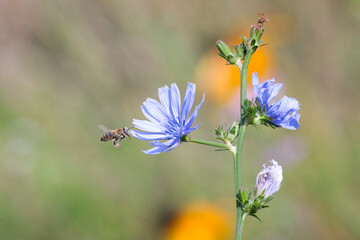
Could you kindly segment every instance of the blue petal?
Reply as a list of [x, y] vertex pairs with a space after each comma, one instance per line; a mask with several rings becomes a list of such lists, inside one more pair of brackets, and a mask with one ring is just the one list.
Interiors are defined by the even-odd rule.
[[151, 145], [155, 147], [148, 150], [142, 151], [145, 153], [150, 155], [154, 154], [158, 154], [164, 151], [166, 152], [171, 150], [180, 144], [180, 139], [178, 138], [173, 138], [175, 139], [171, 139], [163, 143], [162, 143], [159, 141], [155, 141], [151, 142]]
[[286, 127], [284, 126], [286, 128], [291, 130], [295, 130], [299, 128], [300, 124], [299, 125], [299, 120], [301, 116], [301, 114], [297, 113], [295, 114], [293, 114], [289, 120], [287, 125]]
[[164, 147], [164, 143], [162, 143], [158, 140], [154, 140], [156, 141], [152, 141], [150, 142], [151, 146], [156, 147]]
[[301, 115], [297, 112], [287, 116], [286, 119], [275, 121], [272, 122], [277, 125], [290, 130], [294, 130], [298, 129], [300, 125], [299, 123], [299, 119]]
[[[169, 118], [166, 111], [162, 105], [157, 101], [151, 98], [149, 98], [143, 103], [143, 107], [146, 113], [155, 119], [157, 120], [154, 122], [160, 122], [160, 123], [168, 120]], [[149, 119], [149, 120], [153, 121], [154, 120]]]
[[160, 147], [156, 147], [152, 148], [148, 150], [141, 150], [146, 154], [151, 155], [158, 154], [164, 151], [164, 149]]
[[132, 119], [134, 120], [132, 122], [134, 126], [135, 127], [141, 130], [151, 132], [163, 132], [163, 130], [160, 124], [149, 121], [143, 120]]
[[286, 96], [283, 97], [283, 98], [276, 102], [272, 105], [269, 108], [266, 112], [267, 115], [275, 120], [277, 119], [286, 117], [287, 115], [299, 110], [300, 108], [299, 102], [294, 98], [290, 98]]
[[179, 145], [181, 141], [180, 138], [175, 138], [171, 144], [172, 145], [163, 152], [167, 152], [173, 149]]
[[297, 111], [300, 109], [300, 105], [298, 101], [294, 98], [290, 98], [286, 96], [285, 96], [277, 102], [270, 106], [270, 107], [266, 113], [269, 117], [273, 119], [273, 123], [284, 128], [295, 130], [299, 127], [299, 122], [300, 115]]
[[170, 95], [169, 100], [170, 98], [170, 112], [172, 116], [175, 120], [179, 120], [178, 119], [180, 115], [180, 109], [181, 101], [179, 89], [175, 83], [173, 83], [172, 85], [171, 83], [171, 88]]
[[169, 96], [170, 90], [168, 86], [166, 85], [163, 87], [158, 89], [158, 93], [160, 101], [160, 102], [166, 111], [169, 116], [172, 116], [170, 115], [169, 102]]
[[262, 92], [265, 91], [265, 90], [273, 85], [275, 81], [275, 79], [271, 79], [269, 80], [268, 80], [264, 82], [259, 85], [258, 90]]
[[[159, 123], [163, 122], [166, 117], [165, 116], [162, 112], [157, 105], [160, 105], [162, 107], [157, 101], [153, 99], [149, 98], [142, 104], [141, 109], [145, 117], [149, 120], [153, 122]], [[157, 102], [157, 104], [155, 103]]]
[[169, 119], [169, 115], [168, 115], [166, 110], [164, 106], [159, 103], [158, 101], [151, 98], [148, 98], [145, 102], [145, 104], [147, 104], [152, 107], [157, 108], [155, 109], [161, 113], [158, 113], [166, 118], [163, 119]]
[[141, 108], [142, 112], [147, 119], [153, 122], [161, 123], [159, 122], [161, 122], [160, 119], [156, 118], [153, 113], [149, 111], [149, 109], [142, 105]]
[[256, 93], [257, 99], [260, 104], [260, 105], [262, 108], [265, 104], [267, 107], [267, 95], [268, 89], [274, 85], [273, 81], [274, 82], [275, 80], [273, 79], [272, 80], [268, 80], [259, 85]]
[[143, 132], [135, 130], [130, 130], [130, 134], [135, 137], [139, 139], [148, 141], [149, 140], [159, 140], [168, 139], [169, 137], [169, 135], [164, 133], [159, 133], [147, 132]]
[[204, 92], [203, 97], [201, 101], [195, 108], [195, 109], [189, 118], [186, 122], [185, 127], [185, 129], [190, 128], [194, 121], [197, 116], [199, 110], [205, 98], [205, 94]]
[[150, 144], [154, 147], [158, 147], [167, 148], [172, 145], [172, 142], [173, 144], [175, 138], [172, 138], [167, 141], [163, 142], [158, 141], [158, 140], [150, 142]]
[[256, 97], [257, 97], [258, 87], [259, 83], [259, 79], [257, 73], [258, 72], [254, 72], [252, 75], [252, 80], [253, 90]]
[[263, 92], [262, 99], [263, 103], [267, 106], [269, 106], [270, 103], [273, 99], [278, 93], [281, 89], [283, 85], [281, 83], [277, 83], [272, 85], [271, 85]]
[[187, 116], [191, 109], [194, 101], [196, 88], [196, 85], [192, 83], [188, 83], [188, 85], [186, 91], [182, 108], [181, 115], [181, 123], [184, 123], [186, 120]]
[[195, 127], [188, 128], [184, 131], [184, 135], [186, 135], [190, 133], [192, 131], [196, 130], [201, 124], [202, 123], [198, 123]]

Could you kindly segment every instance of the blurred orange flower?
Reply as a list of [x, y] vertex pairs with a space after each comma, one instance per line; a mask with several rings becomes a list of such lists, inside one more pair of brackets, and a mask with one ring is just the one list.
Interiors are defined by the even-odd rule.
[[182, 209], [177, 217], [173, 220], [169, 226], [165, 235], [165, 240], [222, 240], [229, 239], [230, 234], [232, 233], [229, 218], [225, 211], [214, 206], [204, 203], [196, 203], [198, 204], [193, 204]]

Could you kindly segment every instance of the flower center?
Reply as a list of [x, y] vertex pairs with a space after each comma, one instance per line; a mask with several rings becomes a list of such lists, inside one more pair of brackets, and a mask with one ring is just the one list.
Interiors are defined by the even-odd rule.
[[182, 137], [184, 134], [183, 127], [181, 123], [180, 125], [180, 121], [178, 117], [176, 120], [174, 119], [170, 121], [164, 122], [160, 125], [166, 129], [164, 132], [165, 133], [171, 135], [175, 137]]

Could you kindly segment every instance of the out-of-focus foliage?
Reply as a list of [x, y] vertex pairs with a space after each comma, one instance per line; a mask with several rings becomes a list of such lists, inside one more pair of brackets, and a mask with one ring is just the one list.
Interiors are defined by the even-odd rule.
[[[231, 73], [233, 66], [206, 65], [204, 58], [220, 58], [216, 56], [215, 41], [221, 39], [231, 44], [235, 36], [248, 35], [250, 25], [256, 23], [258, 11], [264, 11], [270, 20], [265, 26], [264, 41], [270, 44], [258, 50], [249, 71], [257, 71], [263, 80], [274, 77], [285, 85], [287, 95], [296, 97], [302, 104], [300, 126], [296, 132], [279, 129], [251, 128], [247, 131], [244, 148], [244, 184], [251, 190], [262, 164], [273, 158], [284, 167], [284, 181], [270, 208], [261, 212], [262, 224], [253, 219], [246, 220], [244, 239], [356, 239], [360, 238], [358, 170], [360, 166], [359, 111], [356, 105], [359, 101], [360, 52], [358, 47], [360, 36], [360, 2], [356, 0], [336, 1], [221, 1], [156, 1], [16, 0], [0, 0], [0, 239], [55, 239], [77, 240], [84, 239], [164, 239], [171, 226], [185, 214], [183, 206], [202, 200], [229, 214], [230, 220], [213, 221], [221, 231], [231, 231], [213, 239], [232, 238], [235, 203], [232, 160], [230, 154], [187, 143], [166, 154], [148, 156], [139, 151], [146, 148], [147, 143], [134, 139], [122, 141], [120, 150], [99, 141], [102, 132], [97, 129], [98, 123], [113, 127], [131, 126], [131, 118], [141, 118], [140, 104], [148, 97], [156, 98], [158, 87], [175, 82], [184, 90], [188, 81], [199, 82], [197, 92], [209, 92], [197, 119], [203, 124], [193, 135], [208, 139], [216, 138], [213, 130], [220, 124], [230, 124], [237, 119], [238, 72]], [[203, 76], [208, 70], [218, 77], [207, 81]], [[215, 86], [223, 86], [217, 92]]]

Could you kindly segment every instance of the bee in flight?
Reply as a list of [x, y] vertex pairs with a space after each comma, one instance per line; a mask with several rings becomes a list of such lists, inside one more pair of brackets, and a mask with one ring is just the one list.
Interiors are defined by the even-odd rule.
[[120, 148], [120, 143], [117, 142], [120, 141], [124, 139], [127, 135], [131, 140], [131, 137], [129, 133], [129, 129], [127, 127], [119, 128], [112, 130], [108, 128], [103, 125], [99, 125], [99, 128], [103, 131], [105, 132], [100, 139], [101, 141], [106, 142], [110, 140], [112, 140], [114, 146], [118, 148]]

